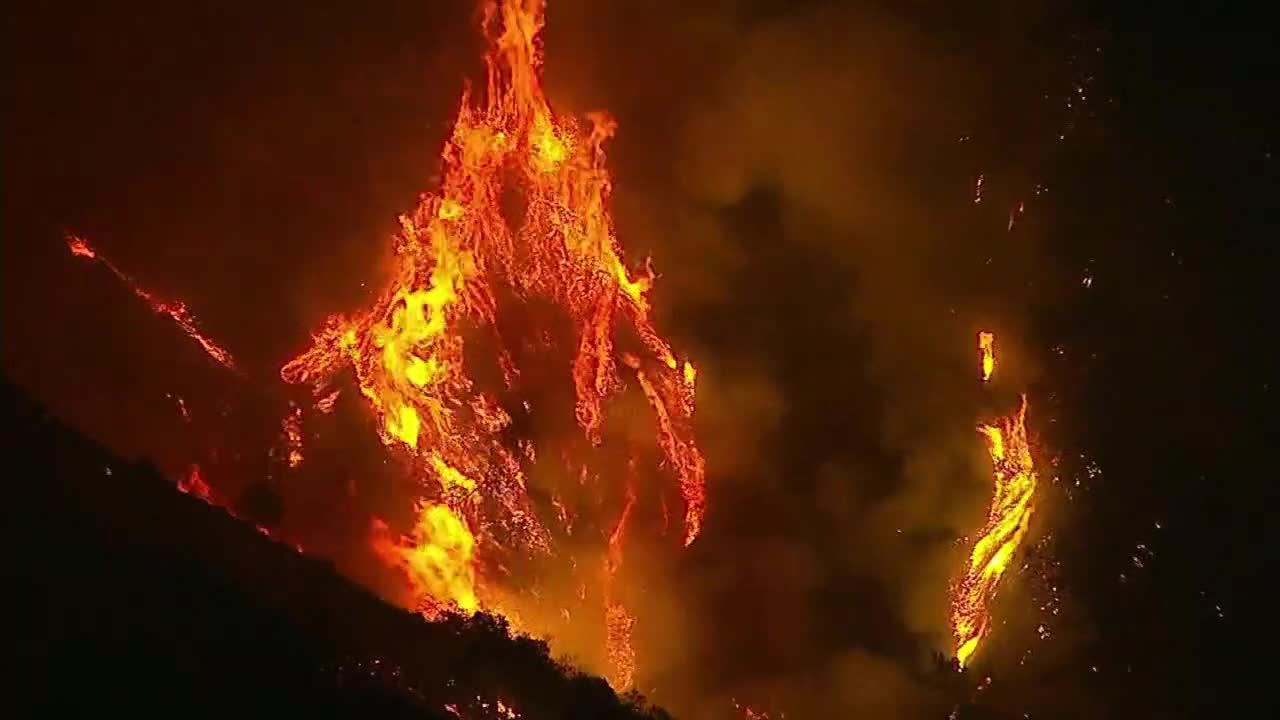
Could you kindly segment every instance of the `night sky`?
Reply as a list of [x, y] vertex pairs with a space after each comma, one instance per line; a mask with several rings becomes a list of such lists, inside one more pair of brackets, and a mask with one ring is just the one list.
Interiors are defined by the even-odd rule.
[[[1262, 698], [1269, 621], [1260, 620], [1276, 490], [1269, 459], [1277, 361], [1269, 298], [1278, 267], [1276, 121], [1267, 104], [1277, 67], [1268, 25], [1240, 9], [1057, 3], [565, 2], [548, 8], [546, 91], [561, 112], [608, 108], [621, 130], [609, 148], [618, 234], [630, 260], [653, 256], [657, 323], [700, 364], [699, 433], [709, 458], [710, 507], [705, 535], [671, 566], [650, 575], [653, 602], [638, 613], [641, 688], [681, 717], [706, 717], [737, 699], [788, 717], [941, 717], [961, 702], [961, 717], [1190, 717], [1226, 715]], [[376, 591], [388, 585], [363, 540], [369, 516], [402, 513], [367, 411], [350, 402], [313, 439], [304, 480], [269, 480], [281, 410], [305, 394], [276, 375], [329, 313], [366, 306], [385, 277], [396, 216], [438, 183], [439, 155], [465, 78], [480, 78], [483, 47], [470, 1], [380, 3], [47, 3], [9, 10], [4, 141], [3, 372], [58, 416], [125, 456], [150, 458], [175, 477], [191, 462], [214, 463], [213, 484]], [[1009, 577], [989, 644], [963, 678], [936, 666], [932, 654], [948, 651], [945, 592], [964, 551], [959, 539], [981, 524], [991, 489], [976, 423], [1010, 411], [1025, 390], [1043, 491], [1022, 571]], [[63, 233], [79, 232], [149, 289], [184, 301], [241, 363], [240, 375], [221, 370], [101, 269], [66, 255]], [[991, 389], [977, 383], [974, 333], [997, 332], [1002, 369]], [[264, 484], [281, 506], [251, 501]], [[175, 397], [193, 414], [181, 423]]]

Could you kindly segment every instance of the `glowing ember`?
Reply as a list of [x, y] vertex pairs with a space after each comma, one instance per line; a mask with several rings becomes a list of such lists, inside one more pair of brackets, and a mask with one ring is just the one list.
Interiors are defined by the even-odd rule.
[[987, 521], [971, 551], [969, 564], [964, 575], [953, 588], [951, 617], [956, 648], [955, 655], [962, 667], [966, 666], [989, 631], [991, 623], [991, 604], [999, 587], [1000, 579], [1010, 566], [1026, 534], [1034, 509], [1033, 503], [1037, 481], [1026, 432], [1027, 401], [1024, 395], [1015, 415], [1002, 419], [995, 425], [981, 425], [978, 430], [985, 436], [992, 461], [995, 489]]
[[991, 380], [995, 367], [995, 337], [993, 333], [984, 331], [978, 334], [978, 347], [981, 354], [981, 359], [982, 381], [987, 382]]
[[461, 720], [481, 720], [485, 719], [504, 720], [520, 720], [523, 716], [513, 705], [500, 699], [492, 702], [478, 696], [473, 701], [465, 704], [449, 703], [444, 705], [443, 709], [452, 716]]
[[[442, 188], [400, 219], [394, 275], [374, 306], [349, 316], [334, 315], [314, 337], [311, 347], [280, 370], [286, 382], [311, 384], [318, 398], [326, 395], [339, 373], [350, 367], [361, 392], [375, 412], [384, 444], [405, 451], [418, 470], [422, 499], [414, 549], [402, 553], [418, 588], [435, 601], [474, 611], [486, 594], [476, 583], [513, 558], [550, 555], [553, 535], [573, 533], [572, 517], [554, 491], [536, 504], [526, 485], [526, 472], [543, 457], [563, 459], [558, 475], [570, 480], [603, 474], [588, 470], [593, 447], [605, 444], [606, 402], [625, 388], [624, 374], [632, 376], [653, 410], [656, 439], [684, 503], [684, 545], [698, 537], [705, 507], [704, 460], [692, 434], [696, 368], [676, 355], [652, 324], [648, 294], [655, 278], [647, 263], [637, 271], [624, 262], [607, 205], [611, 184], [602, 147], [616, 127], [604, 114], [590, 114], [588, 127], [551, 111], [540, 85], [542, 1], [486, 3], [483, 27], [492, 45], [486, 57], [488, 75], [483, 102], [465, 90], [450, 140], [443, 149]], [[542, 401], [547, 379], [557, 374], [573, 387], [572, 416], [582, 440], [553, 441], [528, 429], [537, 423], [560, 425]], [[609, 655], [629, 656], [620, 632], [609, 631]], [[610, 607], [609, 628], [624, 627], [625, 609]], [[627, 515], [625, 510], [613, 536], [619, 537]], [[559, 528], [543, 523], [559, 518]]]
[[230, 353], [203, 333], [198, 326], [198, 322], [181, 300], [163, 301], [150, 292], [144, 289], [132, 278], [120, 270], [108, 259], [101, 255], [88, 244], [86, 240], [78, 236], [68, 235], [66, 239], [70, 253], [74, 256], [98, 262], [109, 270], [156, 313], [169, 317], [186, 335], [199, 344], [206, 354], [225, 367], [234, 370], [236, 366]]

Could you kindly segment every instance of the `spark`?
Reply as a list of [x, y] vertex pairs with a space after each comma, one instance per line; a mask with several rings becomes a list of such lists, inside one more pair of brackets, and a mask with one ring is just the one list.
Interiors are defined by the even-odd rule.
[[[636, 658], [631, 635], [636, 620], [616, 596], [616, 579], [623, 562], [624, 542], [627, 523], [636, 499], [633, 483], [628, 482], [626, 501], [615, 527], [609, 538], [605, 567], [604, 591], [606, 610], [606, 650], [612, 669], [611, 685], [619, 689], [631, 688], [634, 680]], [[633, 474], [635, 464], [633, 460], [630, 467]]]
[[956, 657], [964, 668], [991, 628], [991, 604], [999, 588], [1002, 576], [1011, 567], [1028, 529], [1034, 510], [1034, 498], [1037, 481], [1026, 433], [1027, 402], [1024, 395], [1018, 411], [992, 425], [983, 425], [978, 428], [985, 437], [992, 462], [995, 487], [987, 521], [973, 546], [965, 573], [953, 588], [952, 613], [953, 635], [956, 641]]
[[289, 468], [297, 468], [304, 460], [303, 452], [302, 411], [300, 407], [291, 404], [291, 409], [282, 420], [282, 435], [285, 441], [287, 451], [286, 456]]

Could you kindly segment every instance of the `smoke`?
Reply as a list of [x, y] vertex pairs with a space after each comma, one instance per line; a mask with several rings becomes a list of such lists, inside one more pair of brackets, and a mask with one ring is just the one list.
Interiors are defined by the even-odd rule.
[[[631, 256], [648, 250], [662, 276], [656, 293], [666, 328], [674, 328], [700, 364], [700, 433], [708, 453], [712, 502], [706, 537], [640, 615], [642, 670], [655, 680], [658, 698], [684, 710], [693, 699], [753, 698], [789, 712], [889, 717], [910, 715], [929, 702], [928, 655], [950, 652], [946, 591], [964, 555], [963, 537], [979, 525], [991, 490], [974, 422], [1005, 406], [1031, 375], [1017, 348], [1034, 260], [1034, 232], [1009, 232], [1002, 215], [1027, 188], [1012, 166], [975, 204], [976, 154], [963, 143], [995, 115], [991, 107], [1011, 79], [988, 66], [1038, 14], [1034, 8], [1007, 19], [986, 53], [955, 53], [956, 36], [921, 28], [925, 17], [817, 2], [769, 9], [749, 3], [639, 10], [626, 2], [604, 13], [594, 4], [553, 7], [548, 38], [548, 80], [553, 100], [580, 107], [609, 107], [623, 128], [611, 152], [618, 178], [615, 203], [620, 235]], [[978, 329], [1000, 330], [1000, 354], [1011, 361], [994, 396], [978, 389], [974, 339]], [[990, 21], [970, 20], [956, 35]]]

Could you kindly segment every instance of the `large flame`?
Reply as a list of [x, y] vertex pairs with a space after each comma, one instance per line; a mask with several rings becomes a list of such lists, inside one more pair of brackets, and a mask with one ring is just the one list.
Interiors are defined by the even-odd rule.
[[992, 462], [995, 488], [986, 523], [972, 549], [966, 571], [953, 590], [951, 618], [956, 648], [955, 654], [961, 666], [966, 666], [989, 631], [991, 623], [991, 604], [999, 587], [1001, 578], [1010, 566], [1027, 532], [1033, 512], [1037, 480], [1026, 432], [1027, 399], [1023, 395], [1018, 411], [992, 425], [983, 425], [978, 428], [985, 437]]
[[[700, 531], [705, 506], [704, 461], [692, 433], [696, 368], [674, 352], [652, 324], [648, 294], [655, 279], [646, 262], [639, 270], [624, 262], [607, 205], [611, 183], [602, 146], [616, 127], [605, 114], [591, 114], [586, 126], [551, 111], [540, 85], [540, 34], [545, 13], [542, 0], [504, 0], [485, 5], [483, 27], [492, 45], [486, 56], [487, 82], [482, 102], [465, 90], [451, 137], [443, 149], [442, 187], [400, 219], [394, 276], [372, 307], [351, 315], [331, 316], [308, 350], [281, 368], [285, 381], [313, 385], [318, 397], [329, 391], [338, 373], [350, 367], [361, 392], [376, 413], [383, 442], [407, 452], [421, 475], [420, 519], [403, 555], [419, 588], [437, 601], [465, 610], [485, 606], [484, 578], [508, 556], [552, 554], [555, 535], [572, 532], [572, 517], [552, 492], [553, 514], [527, 490], [527, 469], [544, 458], [545, 437], [527, 429], [553, 411], [555, 402], [542, 402], [547, 375], [537, 363], [555, 362], [574, 395], [570, 421], [577, 421], [580, 451], [557, 446], [566, 479], [596, 476], [588, 467], [591, 448], [605, 445], [606, 402], [632, 378], [652, 410], [657, 442], [684, 505], [682, 544], [692, 543]], [[596, 517], [594, 528], [615, 528], [608, 546], [611, 579], [621, 558], [621, 537], [632, 500], [612, 524]], [[623, 625], [610, 599], [609, 626]], [[567, 319], [568, 333], [559, 329], [547, 314]]]

